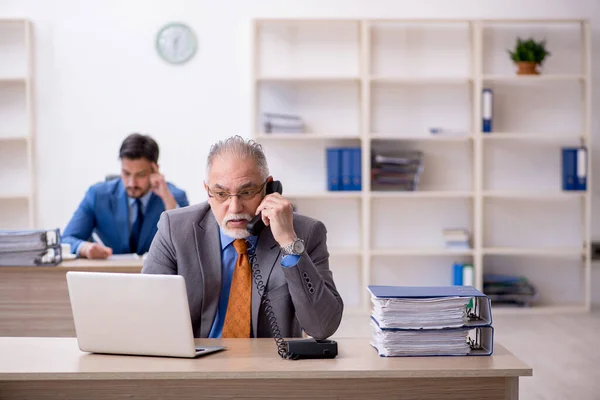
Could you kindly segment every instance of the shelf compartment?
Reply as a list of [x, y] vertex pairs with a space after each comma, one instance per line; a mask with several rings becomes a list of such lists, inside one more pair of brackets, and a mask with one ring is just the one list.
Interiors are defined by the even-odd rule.
[[10, 20], [8, 21], [0, 20], [0, 53], [2, 56], [2, 61], [0, 64], [0, 83], [5, 80], [5, 83], [9, 81], [23, 81], [28, 74], [29, 56], [27, 49], [26, 36], [26, 31], [28, 28], [28, 22], [21, 20]]
[[303, 121], [305, 134], [313, 134], [335, 132], [335, 134], [358, 137], [360, 130], [360, 84], [351, 82], [270, 82], [259, 84], [257, 88], [258, 111], [256, 131], [266, 136], [265, 130], [263, 126], [263, 113], [269, 113], [293, 115], [300, 117]]
[[298, 77], [313, 76], [320, 77], [359, 76], [359, 21], [273, 21], [261, 20], [256, 26], [256, 58], [257, 76], [272, 77]]

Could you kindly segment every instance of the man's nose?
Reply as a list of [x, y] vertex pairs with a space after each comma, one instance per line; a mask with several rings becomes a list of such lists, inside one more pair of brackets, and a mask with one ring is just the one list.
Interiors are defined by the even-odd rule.
[[240, 213], [243, 208], [242, 202], [239, 200], [238, 196], [231, 196], [230, 198], [229, 209], [231, 213]]

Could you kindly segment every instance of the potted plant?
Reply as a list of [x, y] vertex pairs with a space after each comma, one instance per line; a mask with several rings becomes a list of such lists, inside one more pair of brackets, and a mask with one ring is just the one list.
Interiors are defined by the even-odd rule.
[[546, 49], [546, 40], [544, 40], [537, 42], [532, 38], [525, 40], [518, 37], [513, 51], [507, 50], [511, 58], [516, 64], [518, 68], [517, 73], [519, 75], [535, 75], [539, 74], [537, 66], [542, 64], [545, 58], [551, 54]]

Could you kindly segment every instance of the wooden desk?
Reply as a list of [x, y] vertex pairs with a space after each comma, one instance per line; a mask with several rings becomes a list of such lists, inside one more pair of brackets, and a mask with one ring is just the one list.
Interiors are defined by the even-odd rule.
[[0, 338], [0, 397], [4, 400], [29, 399], [98, 399], [121, 398], [168, 399], [212, 398], [309, 399], [475, 399], [482, 400], [518, 398], [518, 380], [520, 376], [532, 376], [532, 370], [500, 345], [496, 345], [495, 354], [489, 357], [463, 357], [381, 358], [369, 344], [369, 339], [338, 339], [339, 356], [332, 360], [283, 360], [277, 355], [274, 341], [270, 339], [197, 340], [198, 344], [224, 344], [229, 350], [196, 359], [185, 359], [87, 354], [80, 351], [74, 338]]
[[46, 267], [0, 267], [0, 336], [25, 336], [75, 337], [75, 333], [65, 276], [67, 271], [93, 271], [139, 273], [142, 267], [142, 260], [81, 260], [65, 261], [58, 266]]

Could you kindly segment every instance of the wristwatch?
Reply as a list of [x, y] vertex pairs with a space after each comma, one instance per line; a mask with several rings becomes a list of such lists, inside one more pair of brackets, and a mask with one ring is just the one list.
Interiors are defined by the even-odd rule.
[[295, 238], [294, 241], [286, 246], [281, 247], [281, 249], [284, 255], [301, 255], [305, 250], [304, 241], [299, 238]]

